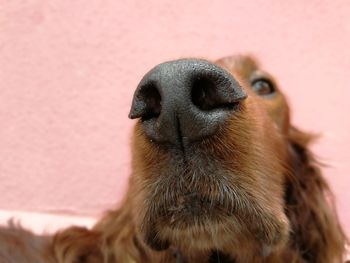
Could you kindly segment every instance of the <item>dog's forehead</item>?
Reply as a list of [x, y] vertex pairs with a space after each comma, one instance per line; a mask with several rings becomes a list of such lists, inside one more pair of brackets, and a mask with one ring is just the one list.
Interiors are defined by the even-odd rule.
[[235, 56], [230, 56], [221, 58], [215, 61], [215, 65], [216, 64], [222, 67], [230, 72], [234, 74], [239, 74], [241, 78], [242, 77], [245, 78], [249, 78], [250, 74], [258, 69], [258, 64], [256, 60], [250, 56], [242, 55], [233, 55]]

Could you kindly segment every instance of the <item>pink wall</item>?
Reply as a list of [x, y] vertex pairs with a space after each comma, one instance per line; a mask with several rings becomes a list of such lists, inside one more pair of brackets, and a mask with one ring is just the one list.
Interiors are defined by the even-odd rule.
[[350, 138], [349, 96], [350, 42], [350, 6], [347, 0], [319, 1], [240, 1], [182, 0], [152, 1], [136, 0], [132, 1], [64, 0], [49, 1], [43, 0], [0, 0], [0, 209], [15, 209], [61, 213], [95, 215], [116, 203], [123, 195], [130, 170], [129, 137], [132, 121], [126, 119], [133, 91], [143, 74], [154, 65], [165, 60], [183, 57], [205, 57], [211, 59], [238, 52], [256, 53], [267, 69], [275, 74], [291, 100], [294, 111], [294, 122], [308, 131], [322, 132], [323, 137], [315, 147], [315, 151], [330, 167], [325, 170], [336, 194], [342, 221], [350, 228], [349, 154]]

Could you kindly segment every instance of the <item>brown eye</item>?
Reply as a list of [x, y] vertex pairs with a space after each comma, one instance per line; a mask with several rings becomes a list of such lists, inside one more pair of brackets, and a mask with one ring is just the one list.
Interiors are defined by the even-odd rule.
[[276, 91], [274, 85], [269, 80], [265, 79], [257, 79], [252, 82], [252, 88], [258, 95], [262, 96], [273, 95], [275, 92]]

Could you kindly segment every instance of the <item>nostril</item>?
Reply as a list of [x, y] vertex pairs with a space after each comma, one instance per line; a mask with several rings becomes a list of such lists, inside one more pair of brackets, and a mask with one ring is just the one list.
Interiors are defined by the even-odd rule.
[[142, 87], [140, 91], [140, 95], [142, 96], [146, 105], [145, 113], [142, 117], [143, 120], [154, 118], [156, 118], [160, 115], [161, 109], [161, 97], [159, 92], [155, 85], [151, 84], [150, 84], [143, 87]]
[[207, 78], [199, 78], [194, 81], [192, 85], [192, 92], [191, 96], [193, 104], [202, 110], [209, 110], [213, 109], [215, 105], [215, 101], [217, 100], [215, 92], [215, 85], [212, 80], [211, 80]]
[[194, 80], [192, 84], [191, 97], [192, 103], [200, 109], [206, 111], [215, 109], [220, 108], [226, 108], [230, 109], [236, 105], [236, 103], [229, 100], [222, 92], [219, 81], [216, 81], [208, 76], [201, 76]]
[[147, 83], [139, 88], [138, 92], [135, 96], [130, 114], [129, 113], [130, 118], [137, 118], [141, 117], [142, 120], [146, 120], [156, 118], [160, 115], [161, 109], [161, 96], [157, 87], [154, 83]]

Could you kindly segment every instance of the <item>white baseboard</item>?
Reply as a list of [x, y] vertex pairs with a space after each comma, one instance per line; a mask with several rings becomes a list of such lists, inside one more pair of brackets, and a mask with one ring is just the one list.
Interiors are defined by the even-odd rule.
[[45, 213], [41, 213], [17, 211], [0, 210], [0, 225], [6, 225], [8, 221], [12, 219], [15, 223], [19, 223], [23, 227], [32, 231], [39, 234], [42, 233], [52, 233], [60, 229], [68, 227], [73, 225], [80, 226], [84, 226], [90, 228], [96, 223], [96, 219], [91, 217], [73, 216], [67, 215], [60, 215]]

